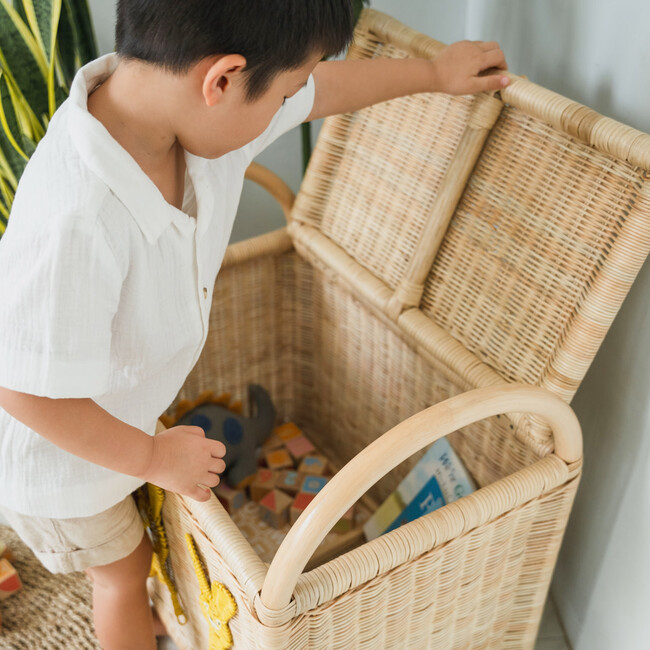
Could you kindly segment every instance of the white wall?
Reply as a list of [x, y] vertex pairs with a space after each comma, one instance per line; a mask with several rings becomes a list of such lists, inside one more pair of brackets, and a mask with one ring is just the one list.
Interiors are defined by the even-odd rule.
[[[552, 591], [575, 650], [635, 650], [650, 647], [650, 363], [650, 265], [645, 265], [572, 404], [584, 428], [585, 462], [583, 477], [557, 566]], [[500, 41], [512, 71], [639, 129], [650, 132], [650, 40], [646, 35], [650, 17], [650, 3], [640, 0], [452, 0], [374, 0], [372, 6], [393, 15], [409, 25], [446, 42], [463, 39]], [[284, 222], [280, 211], [264, 201], [263, 193], [246, 188], [232, 240], [277, 228]], [[300, 182], [299, 137], [296, 129], [266, 151], [259, 159], [284, 177], [295, 190]], [[113, 0], [91, 0], [101, 46], [105, 52], [112, 46]]]
[[[645, 264], [572, 404], [583, 426], [585, 454], [584, 472], [554, 576], [552, 591], [574, 650], [639, 650], [650, 647], [650, 346], [650, 264]], [[641, 0], [529, 0], [525, 3], [514, 0], [467, 0], [467, 39], [496, 39], [502, 44], [513, 72], [527, 75], [530, 79], [641, 130], [650, 132], [650, 77], [648, 73], [650, 42], [647, 38], [650, 4]]]

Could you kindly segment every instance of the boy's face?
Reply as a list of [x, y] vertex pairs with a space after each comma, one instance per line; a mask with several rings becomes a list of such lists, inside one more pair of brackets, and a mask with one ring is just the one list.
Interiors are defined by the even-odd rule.
[[240, 70], [234, 70], [222, 75], [213, 82], [209, 79], [209, 68], [204, 68], [198, 72], [202, 75], [202, 97], [194, 102], [189, 111], [185, 111], [177, 132], [179, 142], [183, 148], [192, 154], [206, 158], [213, 159], [246, 145], [260, 135], [268, 126], [272, 118], [282, 105], [285, 99], [295, 95], [306, 83], [309, 76], [323, 55], [319, 54], [311, 57], [299, 68], [278, 73], [265, 93], [253, 101], [247, 101], [245, 95], [245, 77]]

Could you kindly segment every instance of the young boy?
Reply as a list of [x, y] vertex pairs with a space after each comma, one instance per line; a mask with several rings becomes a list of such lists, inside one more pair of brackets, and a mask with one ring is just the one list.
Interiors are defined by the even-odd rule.
[[103, 648], [155, 648], [154, 625], [145, 587], [153, 551], [130, 494], [146, 481], [204, 502], [224, 469], [224, 445], [207, 439], [199, 427], [179, 426], [153, 437], [158, 416], [170, 405], [197, 360], [206, 339], [212, 289], [229, 238], [246, 168], [254, 157], [280, 135], [301, 122], [356, 109], [406, 94], [435, 91], [464, 95], [504, 87], [507, 77], [483, 72], [507, 68], [498, 44], [462, 41], [447, 48], [434, 60], [381, 60], [357, 62], [321, 62], [322, 57], [342, 51], [351, 38], [353, 22], [349, 0], [190, 0], [119, 0], [117, 20], [117, 52], [86, 65], [76, 76], [70, 96], [54, 117], [21, 180], [7, 231], [0, 243], [0, 504], [7, 519], [47, 568], [54, 572], [85, 571], [93, 579], [95, 631]]

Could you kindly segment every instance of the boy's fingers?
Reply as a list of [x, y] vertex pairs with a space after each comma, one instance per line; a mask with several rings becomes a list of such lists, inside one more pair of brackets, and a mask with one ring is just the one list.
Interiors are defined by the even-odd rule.
[[220, 477], [218, 474], [214, 473], [211, 472], [207, 478], [205, 479], [210, 488], [213, 488], [220, 484]]
[[492, 50], [488, 52], [484, 52], [481, 58], [481, 66], [483, 70], [492, 68], [503, 69], [507, 69], [507, 65], [504, 53], [499, 49], [495, 50]]
[[492, 74], [477, 78], [476, 81], [476, 88], [475, 93], [489, 91], [499, 90], [505, 87], [509, 84], [509, 78], [503, 75], [496, 74]]
[[496, 49], [500, 49], [499, 43], [495, 41], [489, 42], [482, 42], [478, 42], [480, 48], [484, 51], [488, 51]]
[[209, 471], [215, 473], [220, 474], [225, 471], [226, 466], [224, 461], [220, 459], [216, 460], [216, 459], [210, 464]]
[[222, 458], [226, 453], [226, 447], [222, 442], [218, 441], [213, 441], [214, 443], [211, 450], [211, 456], [218, 458]]
[[201, 427], [195, 426], [187, 426], [186, 429], [189, 434], [201, 437], [205, 437], [205, 432]]
[[204, 502], [210, 499], [210, 489], [202, 484], [196, 484], [196, 489], [192, 491], [191, 497], [196, 500], [200, 502]]

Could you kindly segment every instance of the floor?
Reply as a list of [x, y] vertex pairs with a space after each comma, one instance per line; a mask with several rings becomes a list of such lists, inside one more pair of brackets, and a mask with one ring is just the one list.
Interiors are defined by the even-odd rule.
[[[535, 650], [570, 650], [571, 646], [568, 644], [556, 611], [555, 605], [550, 595], [546, 602], [537, 641], [535, 645]], [[159, 638], [158, 650], [178, 650], [177, 647], [169, 637]]]

